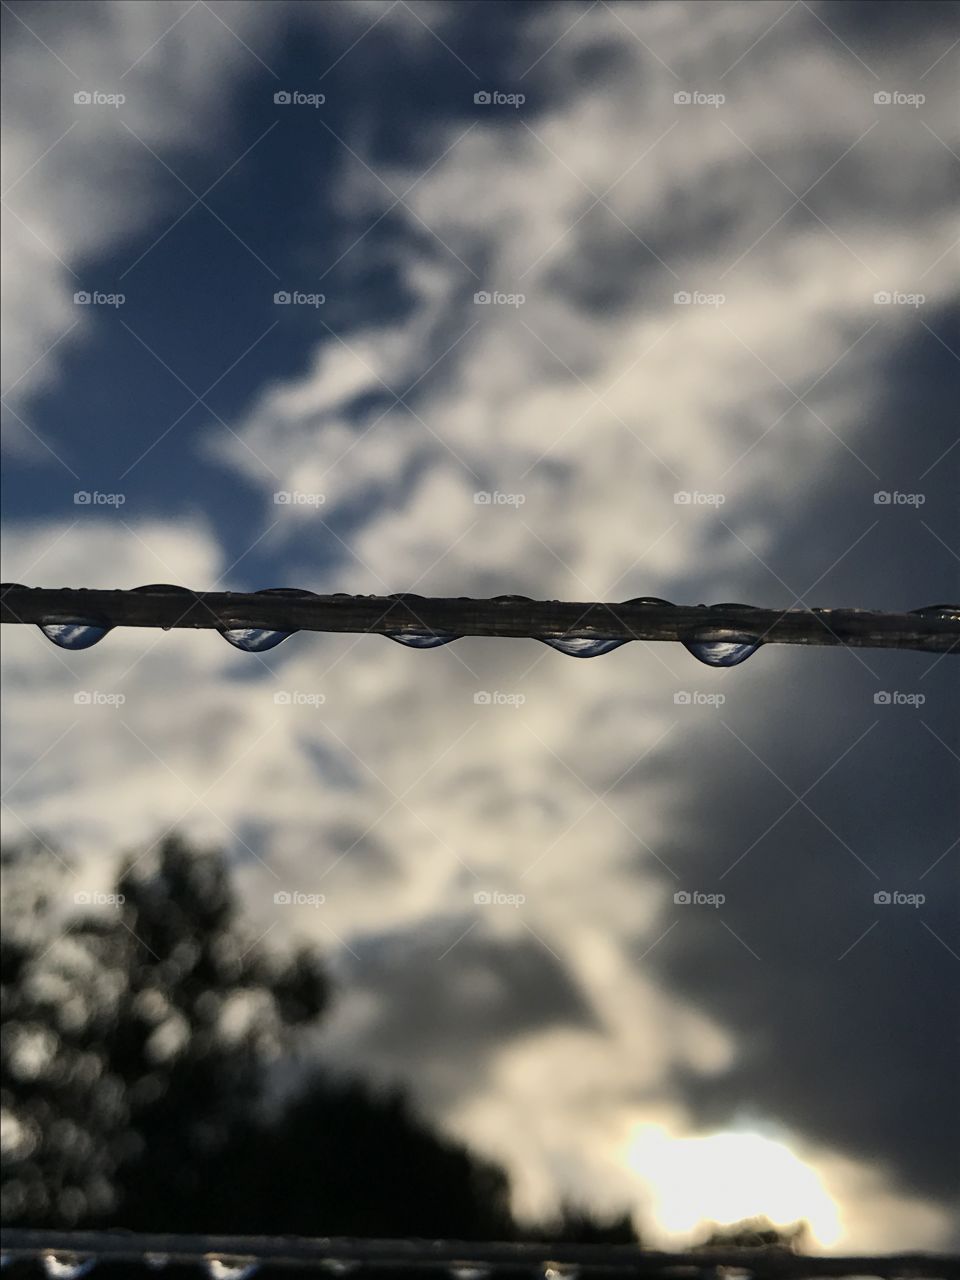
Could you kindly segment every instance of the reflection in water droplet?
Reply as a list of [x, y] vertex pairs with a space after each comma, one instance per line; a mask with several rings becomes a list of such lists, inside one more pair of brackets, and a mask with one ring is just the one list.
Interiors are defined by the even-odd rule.
[[259, 1262], [254, 1259], [220, 1255], [222, 1256], [207, 1256], [206, 1261], [206, 1271], [211, 1280], [245, 1280], [255, 1274], [259, 1266]]
[[629, 642], [624, 638], [566, 637], [550, 637], [542, 636], [537, 638], [542, 642], [562, 653], [575, 657], [588, 658], [601, 655], [611, 651]]
[[73, 1254], [47, 1252], [42, 1258], [45, 1276], [60, 1280], [78, 1280], [89, 1273], [96, 1264], [97, 1258], [83, 1258]]
[[571, 1264], [545, 1263], [542, 1270], [544, 1280], [576, 1280], [579, 1275], [579, 1267], [575, 1265]]
[[490, 1268], [471, 1262], [455, 1262], [450, 1265], [448, 1273], [452, 1280], [486, 1280], [492, 1274]]
[[233, 646], [243, 651], [250, 652], [261, 652], [269, 650], [277, 646], [295, 633], [291, 631], [279, 631], [250, 627], [246, 628], [218, 629], [220, 634]]
[[41, 630], [46, 637], [59, 647], [71, 650], [81, 650], [89, 648], [100, 641], [112, 628], [108, 626], [100, 626], [88, 620], [79, 620], [66, 623], [57, 623], [39, 624]]
[[960, 605], [939, 604], [924, 607], [911, 611], [913, 615], [924, 617], [938, 617], [948, 620], [960, 620]]
[[450, 643], [461, 637], [445, 633], [436, 633], [425, 631], [398, 631], [383, 633], [390, 639], [405, 646], [417, 649], [430, 649]]
[[704, 664], [716, 667], [728, 667], [736, 665], [746, 660], [760, 647], [761, 642], [757, 637], [744, 634], [731, 634], [722, 639], [690, 640], [683, 640], [684, 647]]
[[170, 1260], [169, 1255], [162, 1253], [146, 1253], [144, 1256], [144, 1261], [148, 1267], [154, 1270], [160, 1270], [167, 1266]]

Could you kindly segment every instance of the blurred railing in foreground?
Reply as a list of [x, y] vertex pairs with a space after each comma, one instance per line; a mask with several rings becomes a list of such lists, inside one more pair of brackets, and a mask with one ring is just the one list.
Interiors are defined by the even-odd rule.
[[630, 1245], [568, 1245], [527, 1243], [480, 1243], [422, 1240], [144, 1235], [127, 1232], [88, 1233], [16, 1229], [2, 1232], [2, 1261], [4, 1280], [18, 1276], [58, 1277], [62, 1280], [117, 1277], [204, 1277], [210, 1280], [271, 1280], [275, 1277], [379, 1277], [398, 1275], [410, 1280], [420, 1276], [450, 1280], [590, 1280], [594, 1277], [641, 1277], [645, 1280], [724, 1280], [728, 1276], [744, 1280], [848, 1280], [855, 1277], [882, 1280], [960, 1280], [960, 1257], [919, 1253], [849, 1257], [803, 1256], [780, 1247], [710, 1248], [681, 1253], [654, 1252]]

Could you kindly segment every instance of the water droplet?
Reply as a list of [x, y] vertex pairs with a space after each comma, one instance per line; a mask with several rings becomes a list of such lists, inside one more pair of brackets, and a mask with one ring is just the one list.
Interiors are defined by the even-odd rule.
[[452, 634], [410, 630], [383, 633], [390, 639], [405, 646], [417, 649], [429, 649], [441, 646], [461, 638]]
[[247, 627], [244, 628], [218, 629], [220, 634], [233, 646], [246, 652], [263, 652], [274, 648], [295, 633], [291, 631], [278, 631], [260, 628]]
[[629, 642], [624, 638], [570, 637], [550, 637], [542, 636], [537, 638], [542, 642], [562, 653], [579, 658], [588, 658], [601, 655], [611, 651]]
[[761, 641], [758, 637], [744, 633], [729, 632], [720, 638], [713, 638], [712, 633], [717, 628], [711, 628], [709, 638], [683, 640], [684, 647], [704, 664], [716, 667], [728, 667], [736, 665], [746, 660], [760, 647]]
[[161, 1270], [169, 1264], [170, 1258], [168, 1254], [152, 1252], [144, 1254], [144, 1261], [148, 1267], [154, 1270]]
[[218, 1255], [209, 1255], [205, 1258], [207, 1275], [213, 1280], [246, 1280], [255, 1274], [259, 1266], [259, 1262], [253, 1258]]
[[939, 617], [948, 620], [960, 620], [960, 605], [939, 604], [924, 607], [911, 611], [912, 615], [924, 617]]
[[48, 639], [59, 647], [71, 650], [84, 650], [99, 642], [112, 628], [108, 626], [101, 626], [89, 620], [77, 620], [69, 622], [39, 624], [41, 631]]
[[579, 1275], [579, 1267], [573, 1264], [563, 1264], [548, 1262], [543, 1265], [542, 1272], [544, 1280], [576, 1280]]
[[452, 1280], [486, 1280], [492, 1274], [490, 1268], [473, 1262], [455, 1262], [450, 1265], [448, 1273]]
[[359, 1262], [355, 1261], [332, 1258], [328, 1258], [321, 1261], [321, 1266], [332, 1275], [337, 1276], [347, 1276], [359, 1268]]
[[153, 593], [158, 592], [183, 594], [181, 595], [191, 596], [195, 593], [184, 587], [173, 584], [160, 583], [158, 584], [149, 584], [133, 589], [134, 593]]
[[11, 1256], [6, 1253], [0, 1253], [0, 1270], [2, 1270], [8, 1266], [12, 1260]]
[[97, 1258], [84, 1258], [74, 1254], [48, 1252], [43, 1255], [42, 1259], [45, 1276], [60, 1280], [78, 1280], [89, 1273], [96, 1264]]

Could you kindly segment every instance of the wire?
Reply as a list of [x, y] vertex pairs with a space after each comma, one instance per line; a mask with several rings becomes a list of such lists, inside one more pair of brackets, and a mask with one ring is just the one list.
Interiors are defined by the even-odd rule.
[[[392, 1275], [414, 1269], [453, 1278], [482, 1275], [527, 1277], [574, 1276], [625, 1276], [662, 1278], [722, 1276], [721, 1268], [733, 1268], [754, 1280], [809, 1280], [814, 1277], [878, 1277], [884, 1280], [918, 1277], [960, 1280], [960, 1257], [919, 1253], [851, 1257], [803, 1256], [778, 1246], [706, 1248], [680, 1253], [653, 1252], [634, 1245], [575, 1245], [526, 1242], [481, 1243], [440, 1240], [146, 1235], [132, 1233], [7, 1230], [4, 1234], [4, 1253], [9, 1260], [57, 1259], [62, 1269], [45, 1268], [48, 1275], [86, 1275], [99, 1263], [142, 1263], [176, 1274], [180, 1265], [201, 1266], [210, 1277], [254, 1277], [261, 1268], [273, 1275], [279, 1269], [303, 1276], [357, 1275]], [[82, 1270], [65, 1270], [91, 1263]]]
[[254, 652], [272, 648], [298, 631], [381, 634], [414, 648], [434, 648], [465, 636], [533, 637], [573, 657], [596, 657], [632, 640], [681, 643], [702, 661], [715, 666], [737, 665], [764, 644], [897, 648], [945, 653], [960, 647], [960, 605], [934, 605], [908, 612], [885, 612], [855, 609], [767, 609], [737, 604], [684, 606], [648, 596], [620, 603], [537, 601], [521, 596], [499, 596], [491, 599], [427, 598], [411, 594], [381, 596], [319, 595], [309, 591], [281, 588], [248, 593], [198, 592], [161, 583], [128, 590], [54, 589], [0, 585], [0, 621], [6, 624], [35, 624], [61, 648], [82, 649], [97, 643], [115, 626], [215, 629], [238, 648]]

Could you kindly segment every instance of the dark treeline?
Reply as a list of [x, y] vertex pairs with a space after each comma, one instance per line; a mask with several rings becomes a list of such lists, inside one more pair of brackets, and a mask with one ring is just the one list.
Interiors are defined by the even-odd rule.
[[[568, 1206], [553, 1224], [518, 1224], [511, 1215], [508, 1179], [503, 1170], [428, 1127], [398, 1091], [386, 1094], [324, 1072], [304, 1052], [305, 1037], [322, 1019], [331, 996], [328, 980], [315, 951], [268, 946], [240, 913], [224, 857], [168, 837], [155, 851], [125, 863], [116, 881], [118, 904], [108, 911], [76, 911], [74, 881], [62, 861], [43, 844], [3, 852], [4, 917], [0, 948], [3, 1035], [0, 1044], [0, 1110], [2, 1114], [2, 1221], [7, 1226], [219, 1233], [445, 1237], [476, 1240], [523, 1238], [628, 1243], [638, 1240], [629, 1213], [605, 1222]], [[278, 1101], [269, 1088], [279, 1068], [300, 1082]]]

